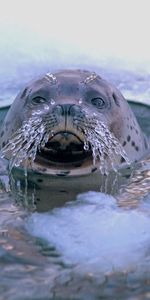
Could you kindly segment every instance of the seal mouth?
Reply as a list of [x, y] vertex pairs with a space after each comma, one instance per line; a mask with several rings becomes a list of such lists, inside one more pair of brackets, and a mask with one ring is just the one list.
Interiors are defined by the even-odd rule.
[[36, 157], [41, 158], [51, 163], [67, 166], [67, 165], [75, 163], [81, 163], [87, 159], [92, 157], [92, 152], [90, 148], [90, 146], [88, 151], [84, 149], [84, 141], [78, 136], [74, 133], [67, 131], [61, 131], [53, 135], [44, 146], [45, 147], [41, 147], [40, 152], [39, 150]]

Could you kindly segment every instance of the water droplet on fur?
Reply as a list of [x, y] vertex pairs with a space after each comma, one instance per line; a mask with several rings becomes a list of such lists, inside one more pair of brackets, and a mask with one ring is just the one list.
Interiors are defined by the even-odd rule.
[[46, 104], [45, 103], [44, 108], [45, 110], [49, 110], [49, 106]]
[[41, 114], [41, 110], [36, 110], [32, 112], [32, 116], [39, 115]]
[[84, 141], [84, 150], [87, 151], [89, 150], [89, 143], [86, 141]]
[[95, 113], [93, 113], [93, 117], [96, 117], [98, 115]]
[[15, 147], [15, 143], [12, 143], [11, 147], [10, 145], [10, 150], [13, 150]]
[[80, 98], [78, 103], [81, 105], [83, 102], [82, 98]]
[[55, 100], [53, 99], [52, 98], [50, 102], [52, 106], [53, 105], [55, 104]]
[[51, 135], [52, 138], [54, 135], [54, 131], [52, 130], [50, 135]]

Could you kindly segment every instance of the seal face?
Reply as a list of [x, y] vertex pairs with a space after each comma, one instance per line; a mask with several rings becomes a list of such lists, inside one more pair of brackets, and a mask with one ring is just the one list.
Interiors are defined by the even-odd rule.
[[29, 84], [17, 97], [11, 107], [4, 121], [1, 131], [1, 147], [5, 157], [10, 160], [12, 166], [25, 166], [39, 172], [61, 176], [74, 175], [80, 175], [93, 172], [100, 168], [102, 174], [107, 173], [111, 169], [123, 165], [128, 159], [133, 162], [141, 158], [144, 154], [148, 146], [144, 136], [127, 102], [118, 90], [104, 80], [97, 74], [82, 70], [64, 70], [54, 74], [48, 73], [43, 77]]

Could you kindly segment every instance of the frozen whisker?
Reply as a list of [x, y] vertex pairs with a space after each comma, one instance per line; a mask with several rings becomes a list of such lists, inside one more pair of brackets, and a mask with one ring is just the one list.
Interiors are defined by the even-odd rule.
[[14, 166], [19, 166], [23, 162], [25, 163], [30, 160], [31, 166], [35, 160], [38, 149], [40, 151], [41, 147], [44, 147], [48, 140], [53, 134], [51, 130], [52, 127], [51, 122], [49, 123], [45, 121], [44, 122], [42, 118], [36, 117], [34, 116], [29, 119], [28, 122], [24, 122], [21, 128], [16, 131], [12, 136], [12, 137], [5, 147], [2, 148], [2, 153], [3, 157], [7, 156], [7, 154], [10, 154], [11, 158], [10, 159], [9, 166], [10, 172]]
[[100, 170], [102, 174], [108, 174], [110, 167], [115, 171], [117, 171], [116, 167], [120, 158], [123, 157], [127, 164], [131, 163], [130, 162], [127, 155], [119, 141], [110, 131], [104, 122], [100, 122], [100, 121], [87, 115], [83, 126], [82, 122], [77, 126], [81, 126], [81, 129], [84, 133], [85, 137], [84, 148], [85, 150], [91, 148], [93, 159], [93, 163], [95, 166], [96, 162], [100, 162]]
[[[32, 166], [36, 158], [37, 153], [43, 148], [48, 141], [54, 134], [53, 130], [57, 122], [56, 116], [47, 114], [45, 116], [41, 117], [35, 115], [31, 117], [28, 121], [24, 122], [20, 129], [17, 130], [12, 136], [9, 142], [2, 149], [2, 153], [3, 157], [10, 157], [10, 170], [15, 166], [20, 166], [22, 162], [26, 166], [29, 162]], [[81, 131], [83, 137], [84, 147], [83, 145], [85, 151], [89, 151], [89, 148], [92, 152], [94, 166], [98, 161], [100, 166], [100, 170], [102, 174], [107, 174], [111, 168], [116, 171], [116, 167], [122, 156], [126, 162], [129, 163], [128, 158], [122, 146], [115, 136], [110, 131], [105, 123], [100, 121], [96, 119], [95, 114], [92, 117], [87, 114], [82, 118], [77, 116], [76, 119], [77, 123], [73, 122], [73, 126], [76, 126], [77, 130]]]

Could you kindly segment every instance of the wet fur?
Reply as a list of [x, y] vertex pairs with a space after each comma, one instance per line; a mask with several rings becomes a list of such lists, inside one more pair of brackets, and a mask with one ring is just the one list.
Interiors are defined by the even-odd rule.
[[[144, 154], [148, 147], [148, 145], [134, 115], [127, 102], [119, 91], [100, 77], [94, 73], [82, 70], [66, 70], [53, 74], [49, 74], [31, 83], [17, 96], [8, 113], [4, 121], [0, 134], [1, 138], [0, 145], [2, 149], [9, 141], [16, 130], [21, 127], [24, 121], [30, 119], [34, 111], [39, 111], [39, 116], [45, 115], [45, 112], [42, 105], [33, 105], [32, 101], [33, 97], [39, 96], [48, 99], [47, 104], [53, 120], [53, 126], [61, 128], [62, 124], [57, 124], [57, 116], [52, 111], [56, 106], [69, 104], [81, 106], [81, 110], [86, 111], [92, 115], [96, 112], [96, 119], [100, 122], [107, 124], [108, 128], [120, 142], [131, 161], [139, 160]], [[99, 95], [104, 99], [107, 104], [105, 108], [101, 110], [91, 104], [90, 99]], [[53, 99], [55, 101], [55, 105], [50, 104]], [[119, 164], [125, 162], [121, 158]], [[80, 168], [76, 171], [80, 174]], [[11, 155], [9, 157], [5, 156], [9, 159]], [[92, 173], [93, 166], [91, 170]]]

